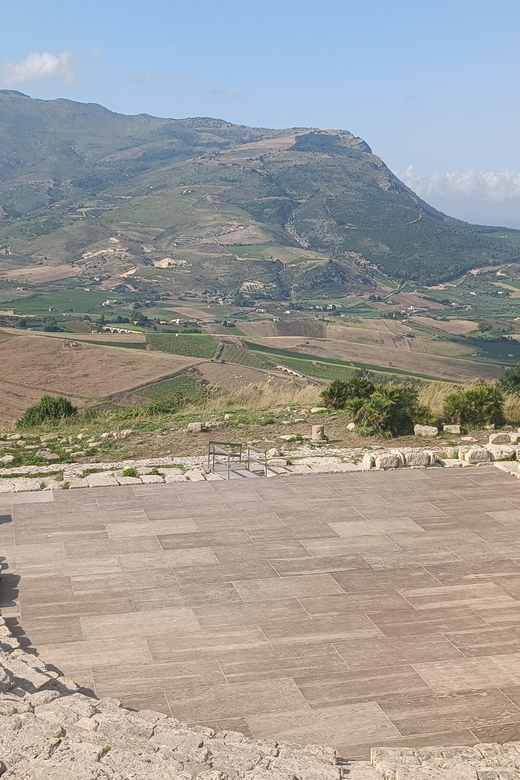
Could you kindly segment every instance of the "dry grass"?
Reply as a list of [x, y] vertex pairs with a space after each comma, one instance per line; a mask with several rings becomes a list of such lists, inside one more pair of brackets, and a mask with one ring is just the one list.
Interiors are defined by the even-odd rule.
[[248, 411], [277, 407], [290, 406], [300, 407], [319, 404], [322, 387], [312, 386], [302, 386], [287, 380], [283, 385], [268, 380], [262, 383], [242, 385], [237, 383], [225, 393], [218, 392], [212, 393], [203, 401], [197, 401], [183, 409], [186, 414], [195, 413], [222, 413], [231, 409], [242, 409]]

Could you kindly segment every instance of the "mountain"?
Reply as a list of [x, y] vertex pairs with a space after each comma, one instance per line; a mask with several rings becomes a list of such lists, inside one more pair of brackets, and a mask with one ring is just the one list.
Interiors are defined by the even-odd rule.
[[449, 280], [474, 267], [520, 261], [520, 233], [467, 224], [438, 212], [407, 188], [361, 139], [344, 130], [297, 128], [274, 130], [241, 126], [212, 118], [174, 119], [118, 115], [100, 106], [64, 100], [40, 101], [14, 91], [0, 92], [0, 268], [67, 265], [69, 278], [83, 281], [122, 277], [167, 290], [241, 292], [274, 297], [331, 295], [369, 289], [376, 274], [428, 284]]

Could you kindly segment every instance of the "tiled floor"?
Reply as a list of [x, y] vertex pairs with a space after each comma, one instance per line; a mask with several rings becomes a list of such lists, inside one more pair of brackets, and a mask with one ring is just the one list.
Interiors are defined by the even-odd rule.
[[155, 708], [187, 721], [241, 730], [259, 737], [335, 744], [346, 758], [366, 757], [371, 745], [439, 745], [520, 739], [520, 482], [495, 469], [470, 469], [357, 473], [225, 482], [140, 486], [0, 496], [0, 553], [10, 565], [0, 584], [0, 610], [45, 659], [97, 694], [118, 697], [128, 706]]

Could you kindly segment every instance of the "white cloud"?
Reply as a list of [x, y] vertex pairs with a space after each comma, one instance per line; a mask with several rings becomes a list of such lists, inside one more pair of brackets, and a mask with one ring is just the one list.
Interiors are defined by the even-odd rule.
[[73, 53], [69, 51], [64, 51], [57, 55], [46, 52], [29, 54], [24, 60], [18, 62], [4, 63], [0, 73], [2, 82], [7, 86], [14, 86], [29, 81], [57, 80], [67, 84], [72, 82], [76, 75]]
[[466, 170], [436, 173], [429, 175], [418, 174], [413, 167], [409, 166], [400, 177], [404, 183], [417, 193], [423, 199], [442, 212], [470, 222], [488, 225], [496, 225], [520, 228], [520, 172], [510, 171], [486, 171]]
[[430, 175], [422, 175], [416, 173], [413, 166], [409, 166], [401, 177], [404, 183], [425, 199], [436, 196], [447, 197], [472, 198], [482, 201], [502, 202], [520, 199], [520, 172], [506, 171], [500, 172], [468, 170], [460, 171], [437, 173]]

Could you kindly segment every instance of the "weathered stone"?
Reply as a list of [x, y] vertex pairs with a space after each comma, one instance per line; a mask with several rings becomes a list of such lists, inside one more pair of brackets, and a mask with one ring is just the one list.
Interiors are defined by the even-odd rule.
[[356, 424], [353, 422], [349, 422], [346, 427], [348, 431], [354, 431], [356, 427]]
[[395, 469], [404, 466], [405, 461], [402, 453], [398, 451], [390, 451], [386, 452], [380, 452], [375, 454], [375, 468], [384, 470]]
[[282, 435], [279, 437], [281, 440], [289, 442], [294, 441], [297, 439], [296, 435], [290, 434], [285, 434], [287, 435]]
[[86, 477], [89, 487], [115, 486], [118, 484], [115, 477], [112, 473], [101, 472], [97, 473], [91, 474]]
[[193, 422], [188, 424], [187, 429], [188, 433], [195, 433], [193, 434], [201, 433], [203, 430], [203, 426], [202, 422]]
[[0, 463], [7, 465], [11, 463], [15, 460], [15, 457], [11, 455], [6, 455], [0, 458]]
[[313, 425], [311, 429], [311, 440], [314, 442], [320, 442], [325, 440], [325, 430], [323, 425]]
[[328, 411], [326, 407], [314, 407], [310, 409], [310, 413], [313, 414], [319, 413], [324, 411]]
[[143, 484], [163, 483], [165, 481], [161, 475], [149, 474], [143, 474], [140, 479]]
[[456, 424], [444, 424], [443, 427], [443, 431], [447, 433], [456, 434], [460, 434], [461, 430], [461, 426]]
[[412, 450], [403, 452], [404, 458], [404, 463], [406, 466], [425, 467], [433, 465], [435, 462], [435, 455], [433, 451], [429, 450]]
[[459, 453], [459, 458], [466, 461], [467, 463], [476, 464], [493, 461], [493, 455], [486, 447], [472, 447], [464, 451], [462, 447]]
[[436, 426], [422, 425], [414, 425], [414, 434], [417, 436], [421, 436], [428, 437], [437, 436], [439, 432], [438, 428]]
[[497, 461], [508, 460], [512, 460], [515, 458], [516, 452], [515, 448], [511, 446], [503, 445], [492, 444], [488, 444], [484, 446], [493, 455], [493, 460]]
[[489, 444], [493, 444], [497, 445], [502, 444], [510, 444], [510, 434], [506, 432], [500, 432], [489, 435]]

